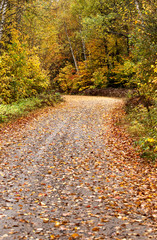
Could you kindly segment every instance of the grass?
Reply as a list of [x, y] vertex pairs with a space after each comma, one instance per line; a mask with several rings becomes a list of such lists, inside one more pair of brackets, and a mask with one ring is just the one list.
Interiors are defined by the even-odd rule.
[[20, 100], [11, 104], [1, 104], [0, 107], [0, 123], [8, 122], [9, 121], [17, 118], [23, 116], [27, 115], [28, 113], [38, 108], [40, 108], [46, 106], [53, 106], [57, 103], [61, 101], [62, 101], [61, 95], [57, 93], [45, 94], [43, 93], [36, 97], [29, 98]]
[[138, 105], [133, 108], [127, 110], [126, 118], [127, 128], [129, 132], [133, 137], [135, 140], [136, 146], [137, 144], [140, 148], [141, 154], [142, 157], [147, 159], [148, 161], [155, 162], [157, 161], [157, 100], [156, 100], [154, 105], [150, 107], [150, 112], [148, 112], [146, 108], [141, 104]]

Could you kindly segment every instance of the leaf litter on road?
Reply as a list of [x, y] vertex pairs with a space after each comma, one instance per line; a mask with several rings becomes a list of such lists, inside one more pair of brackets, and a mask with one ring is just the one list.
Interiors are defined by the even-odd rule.
[[17, 127], [12, 131], [8, 129], [1, 132], [1, 151], [0, 156], [1, 160], [0, 167], [1, 200], [0, 217], [0, 239], [112, 239], [136, 239], [141, 240], [157, 238], [157, 227], [156, 223], [157, 209], [156, 202], [157, 198], [156, 189], [156, 168], [143, 163], [135, 151], [131, 140], [122, 128], [112, 124], [117, 119], [123, 116], [122, 110], [115, 108], [124, 103], [119, 99], [96, 97], [66, 96], [66, 102], [59, 107], [41, 111], [38, 115], [26, 123], [19, 123], [23, 126], [21, 129]]

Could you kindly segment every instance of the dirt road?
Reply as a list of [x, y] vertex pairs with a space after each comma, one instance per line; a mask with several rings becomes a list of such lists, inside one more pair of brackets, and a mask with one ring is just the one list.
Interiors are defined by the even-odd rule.
[[139, 240], [156, 239], [157, 235], [154, 220], [150, 218], [140, 211], [134, 211], [131, 206], [133, 206], [133, 188], [128, 188], [122, 183], [126, 174], [128, 179], [128, 169], [123, 171], [119, 171], [108, 151], [106, 136], [111, 129], [110, 121], [111, 111], [115, 106], [122, 103], [122, 100], [109, 98], [97, 97], [65, 96], [66, 102], [55, 108], [49, 110], [40, 115], [22, 128], [12, 132], [8, 132], [1, 137], [0, 185], [1, 189], [0, 194], [0, 240], [27, 239], [41, 240], [50, 239], [70, 240], [75, 239], [128, 239], [130, 240], [135, 239]]

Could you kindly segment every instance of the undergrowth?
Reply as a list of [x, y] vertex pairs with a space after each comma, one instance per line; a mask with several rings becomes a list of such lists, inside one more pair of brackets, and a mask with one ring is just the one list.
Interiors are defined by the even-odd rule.
[[126, 112], [126, 121], [128, 130], [135, 140], [135, 144], [140, 147], [141, 157], [146, 158], [147, 160], [155, 163], [157, 160], [157, 100], [155, 100], [153, 104], [149, 107], [149, 112], [148, 109], [141, 103], [136, 103], [138, 104], [133, 106], [130, 104], [129, 106], [127, 103]]
[[58, 93], [51, 92], [49, 93], [44, 93], [40, 94], [36, 97], [22, 99], [11, 104], [0, 104], [0, 123], [8, 122], [9, 121], [17, 118], [23, 116], [27, 115], [28, 113], [38, 108], [40, 108], [46, 106], [55, 106], [55, 104], [61, 101], [62, 101], [61, 95]]

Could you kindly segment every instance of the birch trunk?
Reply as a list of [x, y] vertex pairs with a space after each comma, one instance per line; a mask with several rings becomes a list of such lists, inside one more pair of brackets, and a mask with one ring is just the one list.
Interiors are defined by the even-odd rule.
[[3, 31], [4, 25], [5, 17], [7, 6], [7, 1], [6, 0], [2, 0], [0, 6], [1, 19], [0, 26], [0, 42], [1, 40], [3, 35]]
[[79, 73], [77, 62], [75, 57], [71, 42], [71, 41], [68, 34], [67, 27], [66, 23], [64, 21], [65, 30], [68, 41], [70, 48], [72, 56], [74, 61], [75, 67], [77, 72]]
[[135, 5], [137, 10], [142, 22], [142, 25], [144, 25], [143, 16], [140, 9], [139, 4], [140, 3], [136, 0], [135, 1]]

